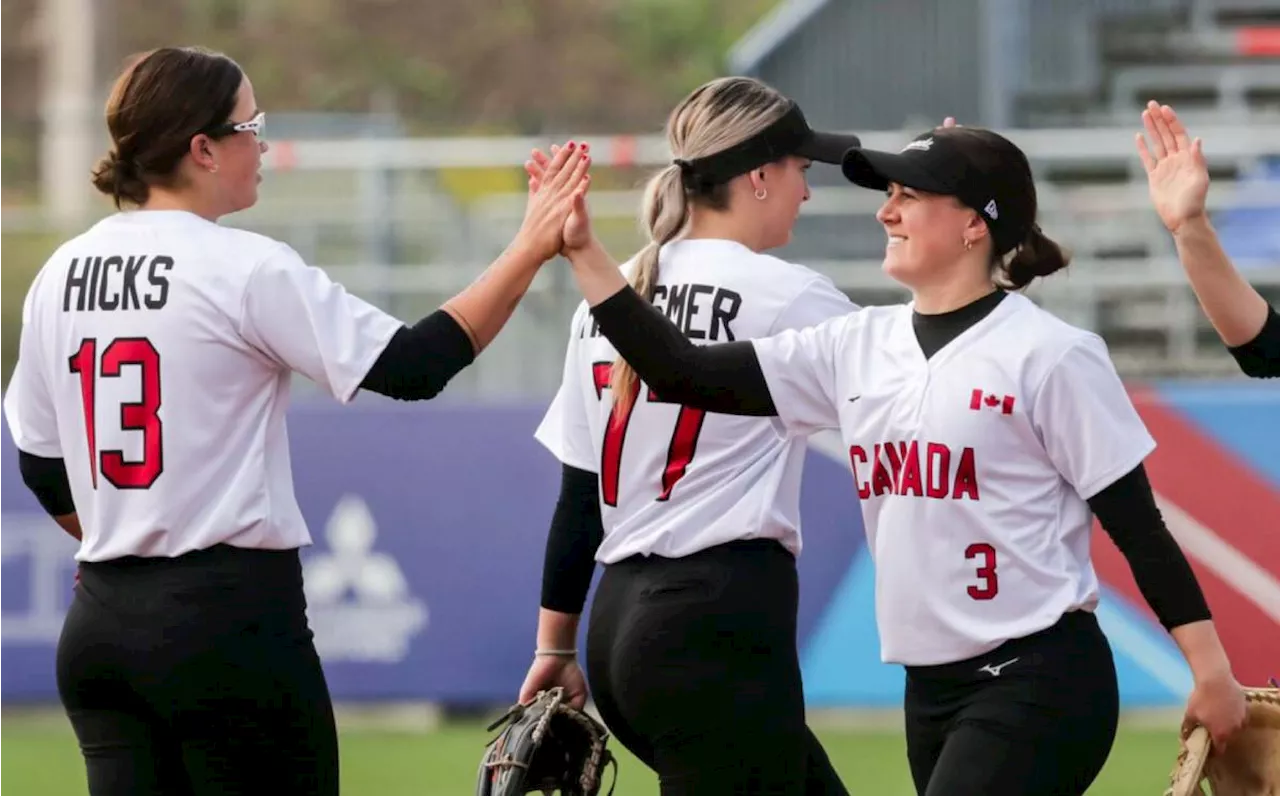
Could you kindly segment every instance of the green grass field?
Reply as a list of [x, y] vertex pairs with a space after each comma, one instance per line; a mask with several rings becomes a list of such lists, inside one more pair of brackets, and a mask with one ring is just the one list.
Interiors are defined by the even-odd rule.
[[[456, 796], [473, 792], [476, 767], [487, 736], [481, 723], [449, 723], [435, 731], [423, 733], [344, 729], [341, 738], [343, 796]], [[86, 793], [81, 762], [72, 734], [63, 721], [46, 717], [39, 720], [5, 717], [0, 727], [1, 785], [6, 796], [69, 796]], [[905, 760], [905, 748], [900, 733], [889, 730], [816, 729], [852, 795], [909, 796], [913, 794]], [[1090, 793], [1096, 796], [1136, 796], [1162, 793], [1177, 748], [1174, 729], [1155, 730], [1123, 727], [1108, 764]], [[621, 754], [617, 796], [657, 796], [656, 777], [614, 743], [610, 745]]]

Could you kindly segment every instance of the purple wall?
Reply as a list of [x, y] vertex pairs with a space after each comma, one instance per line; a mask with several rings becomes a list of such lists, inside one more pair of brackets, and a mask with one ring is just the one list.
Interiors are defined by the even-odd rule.
[[[535, 631], [543, 546], [558, 487], [559, 465], [532, 437], [543, 406], [493, 407], [412, 406], [363, 397], [353, 406], [301, 403], [290, 412], [290, 431], [297, 495], [317, 545], [304, 553], [312, 623], [336, 699], [402, 698], [450, 702], [505, 702], [513, 698], [527, 670]], [[56, 699], [52, 659], [62, 616], [71, 592], [74, 545], [44, 515], [20, 481], [12, 441], [5, 428], [0, 445], [3, 568], [0, 591], [3, 606], [2, 695], [5, 701]], [[806, 550], [801, 559], [800, 639], [807, 639], [862, 542], [862, 526], [846, 469], [819, 455], [810, 454], [804, 488]]]

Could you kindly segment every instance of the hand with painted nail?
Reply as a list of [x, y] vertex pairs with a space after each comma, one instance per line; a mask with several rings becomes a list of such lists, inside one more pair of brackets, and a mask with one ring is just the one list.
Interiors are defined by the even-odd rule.
[[525, 166], [529, 176], [529, 190], [525, 216], [516, 238], [519, 244], [537, 253], [544, 261], [549, 260], [565, 248], [564, 236], [568, 220], [575, 208], [582, 207], [589, 180], [590, 157], [588, 148], [570, 141], [565, 147], [553, 148], [553, 154], [549, 159], [535, 151], [535, 157], [541, 156], [541, 162], [535, 166], [534, 161], [527, 161]]

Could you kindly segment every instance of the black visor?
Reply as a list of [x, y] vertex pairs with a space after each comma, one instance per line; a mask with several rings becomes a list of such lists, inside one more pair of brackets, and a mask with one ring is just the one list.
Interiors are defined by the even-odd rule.
[[848, 149], [860, 146], [860, 140], [855, 135], [818, 132], [809, 127], [798, 105], [792, 101], [789, 111], [759, 133], [727, 149], [702, 158], [675, 161], [682, 169], [687, 185], [712, 185], [719, 184], [788, 155], [794, 155], [829, 164], [841, 164]]
[[980, 214], [987, 224], [998, 254], [1003, 255], [1024, 241], [1033, 221], [1014, 181], [1000, 171], [980, 168], [954, 140], [945, 134], [930, 132], [918, 136], [897, 153], [856, 148], [848, 152], [842, 163], [843, 174], [853, 183], [874, 190], [885, 190], [891, 182], [929, 193], [953, 196]]

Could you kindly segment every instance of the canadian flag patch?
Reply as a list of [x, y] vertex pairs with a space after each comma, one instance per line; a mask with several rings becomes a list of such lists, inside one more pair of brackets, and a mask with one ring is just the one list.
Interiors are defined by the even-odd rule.
[[974, 388], [971, 395], [970, 410], [979, 411], [983, 409], [999, 410], [1004, 415], [1012, 415], [1015, 403], [1015, 397], [1010, 395], [998, 395]]

